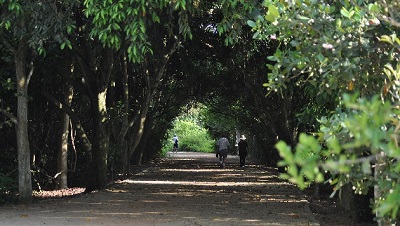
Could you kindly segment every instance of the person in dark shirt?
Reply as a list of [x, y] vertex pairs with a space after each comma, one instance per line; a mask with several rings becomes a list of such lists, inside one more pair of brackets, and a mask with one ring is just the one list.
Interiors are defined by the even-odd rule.
[[245, 160], [248, 153], [248, 144], [244, 135], [242, 135], [238, 144], [239, 151], [240, 163], [240, 167], [245, 167]]

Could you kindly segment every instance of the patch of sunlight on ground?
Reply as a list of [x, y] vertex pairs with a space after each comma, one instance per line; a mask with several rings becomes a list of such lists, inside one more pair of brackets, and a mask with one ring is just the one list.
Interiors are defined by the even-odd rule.
[[[167, 181], [163, 180], [147, 181], [135, 180], [128, 179], [118, 182], [119, 183], [138, 184], [159, 185], [180, 185], [201, 186], [227, 186], [225, 187], [234, 186], [262, 186], [267, 184], [264, 182], [236, 182], [238, 181], [232, 182], [207, 182], [187, 181]], [[274, 182], [273, 185], [288, 185], [289, 187], [289, 184], [285, 182]]]

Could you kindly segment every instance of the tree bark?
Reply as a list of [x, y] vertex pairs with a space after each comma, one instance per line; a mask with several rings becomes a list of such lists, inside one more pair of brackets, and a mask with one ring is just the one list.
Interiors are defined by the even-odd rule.
[[128, 62], [127, 59], [126, 54], [123, 54], [122, 58], [123, 74], [122, 80], [123, 94], [123, 112], [121, 127], [117, 139], [117, 144], [119, 149], [122, 150], [123, 155], [122, 156], [123, 171], [128, 177], [128, 169], [129, 163], [128, 159], [129, 159], [128, 143], [126, 139], [126, 136], [128, 132], [129, 128], [131, 128], [133, 124], [129, 122], [129, 92], [128, 65], [127, 67]]
[[[60, 144], [58, 152], [57, 167], [58, 176], [57, 179], [57, 188], [59, 189], [63, 189], [68, 188], [68, 178], [67, 174], [68, 168], [67, 162], [68, 163], [67, 159], [68, 155], [68, 144], [69, 126], [70, 118], [68, 114], [62, 111], [61, 116], [62, 116], [61, 123], [61, 129]], [[67, 82], [65, 82], [63, 87], [65, 100], [64, 101], [70, 105], [72, 101], [73, 93], [73, 87]]]
[[152, 96], [151, 92], [149, 75], [147, 73], [146, 76], [146, 83], [147, 85], [145, 91], [145, 97], [142, 103], [138, 119], [134, 124], [134, 130], [129, 143], [128, 156], [127, 162], [128, 164], [128, 170], [127, 174], [129, 175], [130, 171], [129, 167], [130, 163], [130, 160], [140, 141], [144, 131], [145, 122], [146, 120], [149, 107]]
[[[376, 158], [376, 162], [374, 171], [374, 175], [375, 181], [379, 181], [384, 175], [381, 173], [385, 171], [386, 164], [386, 160], [387, 158], [385, 153], [381, 151], [377, 154]], [[377, 222], [379, 226], [383, 226], [392, 225], [390, 221], [390, 219], [383, 217], [381, 213], [377, 211], [376, 213], [377, 221]], [[382, 193], [379, 185], [377, 184], [375, 185], [374, 186], [374, 196], [375, 202], [378, 202], [381, 197], [382, 197]]]
[[86, 40], [82, 40], [78, 46], [79, 50], [75, 55], [77, 61], [80, 67], [80, 71], [84, 79], [84, 91], [90, 100], [91, 112], [93, 123], [93, 132], [91, 153], [88, 153], [87, 164], [87, 171], [88, 179], [86, 187], [86, 192], [90, 192], [99, 189], [105, 189], [107, 182], [107, 160], [109, 149], [109, 130], [108, 126], [107, 99], [107, 93], [111, 75], [113, 71], [114, 61], [114, 50], [110, 48], [97, 50]]
[[135, 158], [133, 160], [133, 164], [137, 165], [141, 164], [143, 157], [143, 155], [145, 152], [146, 145], [149, 137], [150, 137], [151, 133], [151, 129], [154, 122], [154, 119], [152, 115], [150, 116], [148, 116], [144, 126], [144, 131], [142, 135], [140, 144], [137, 148], [137, 149], [134, 153]]
[[92, 104], [93, 108], [98, 108], [92, 110], [93, 114], [93, 128], [94, 138], [92, 153], [94, 163], [94, 167], [90, 169], [93, 174], [96, 178], [95, 189], [105, 189], [107, 182], [107, 159], [109, 148], [109, 135], [107, 125], [108, 119], [106, 103], [106, 99], [107, 89], [106, 89], [98, 94], [96, 100], [92, 100]]
[[21, 39], [18, 50], [15, 53], [16, 80], [17, 82], [17, 114], [16, 135], [17, 139], [18, 159], [19, 190], [19, 202], [23, 204], [28, 204], [32, 202], [32, 184], [31, 173], [30, 152], [28, 130], [28, 87], [30, 78], [33, 72], [33, 67], [32, 67], [29, 75], [26, 75], [25, 66], [26, 68], [27, 43]]

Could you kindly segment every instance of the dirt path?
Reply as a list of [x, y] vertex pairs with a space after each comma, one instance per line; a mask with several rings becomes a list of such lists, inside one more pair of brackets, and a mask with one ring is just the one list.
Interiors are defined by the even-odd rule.
[[8, 206], [0, 208], [0, 225], [163, 225], [167, 226], [192, 225], [313, 225], [320, 225], [309, 209], [309, 205], [304, 195], [293, 186], [277, 178], [277, 173], [272, 169], [257, 165], [249, 165], [244, 169], [238, 168], [238, 157], [229, 155], [226, 167], [222, 169], [218, 168], [214, 154], [194, 153], [174, 153], [153, 166], [124, 181], [118, 181], [105, 190], [70, 198], [52, 199], [41, 200], [29, 206]]

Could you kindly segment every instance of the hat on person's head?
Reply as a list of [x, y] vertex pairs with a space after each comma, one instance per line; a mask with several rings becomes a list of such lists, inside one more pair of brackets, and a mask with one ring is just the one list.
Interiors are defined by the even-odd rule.
[[240, 139], [243, 140], [245, 140], [247, 138], [243, 135], [241, 135]]

